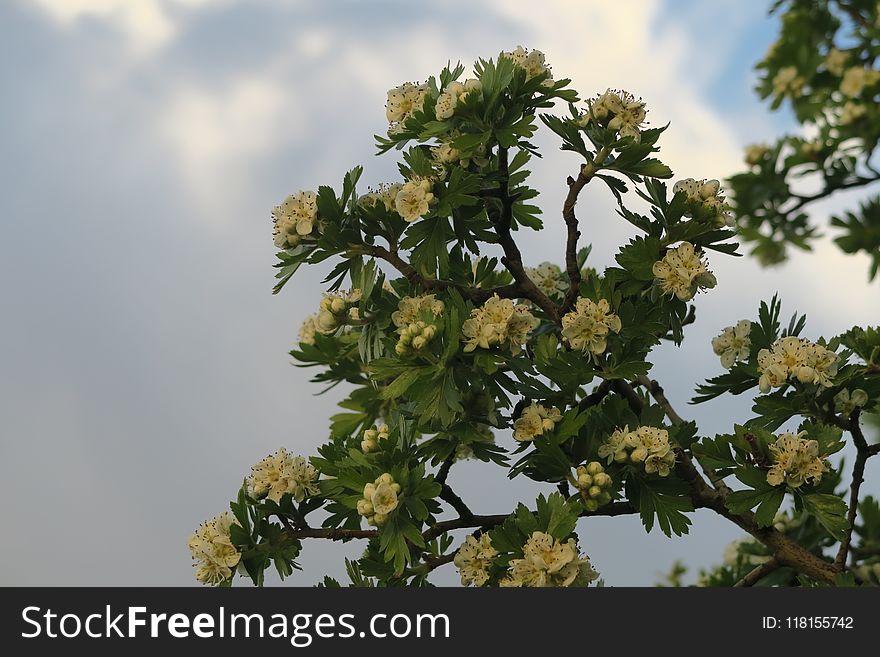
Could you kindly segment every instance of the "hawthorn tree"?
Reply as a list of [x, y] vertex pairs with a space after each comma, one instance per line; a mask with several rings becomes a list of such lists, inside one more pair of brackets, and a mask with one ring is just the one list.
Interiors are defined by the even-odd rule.
[[[229, 586], [237, 572], [260, 584], [272, 564], [282, 578], [291, 574], [306, 540], [360, 541], [364, 555], [346, 563], [352, 586], [428, 586], [431, 571], [447, 565], [457, 568], [464, 586], [586, 586], [599, 578], [574, 530], [579, 517], [639, 515], [646, 531], [658, 530], [671, 537], [687, 533], [694, 509], [710, 509], [748, 533], [750, 540], [736, 545], [733, 563], [704, 575], [704, 584], [765, 583], [820, 585], [878, 581], [870, 566], [880, 548], [880, 506], [859, 494], [865, 463], [880, 447], [868, 444], [859, 420], [880, 398], [880, 331], [857, 328], [827, 339], [806, 337], [804, 317], [781, 324], [779, 299], [757, 302], [757, 316], [723, 329], [712, 344], [726, 372], [697, 387], [696, 403], [759, 388], [752, 418], [710, 437], [678, 413], [650, 374], [652, 349], [665, 340], [682, 345], [685, 326], [695, 321], [698, 294], [717, 286], [708, 259], [736, 254], [734, 216], [716, 180], [681, 180], [669, 187], [672, 171], [656, 157], [665, 127], [646, 127], [646, 103], [627, 92], [609, 90], [582, 101], [566, 79], [554, 80], [541, 52], [520, 49], [474, 64], [473, 77], [464, 79], [464, 66], [447, 67], [423, 84], [406, 83], [387, 92], [387, 133], [377, 138], [379, 152], [401, 151], [400, 179], [359, 195], [360, 166], [346, 173], [339, 191], [327, 186], [290, 195], [273, 211], [279, 292], [303, 264], [334, 263], [318, 311], [304, 323], [292, 356], [302, 365], [319, 369], [312, 381], [330, 386], [344, 381], [352, 390], [331, 422], [329, 440], [309, 459], [280, 450], [255, 464], [228, 511], [203, 524], [189, 540], [199, 582]], [[539, 153], [531, 140], [542, 123], [577, 159], [561, 214], [567, 231], [559, 261], [530, 267], [523, 260], [517, 238], [544, 228], [529, 170]], [[589, 184], [603, 186], [616, 200], [618, 216], [639, 232], [616, 253], [616, 265], [600, 272], [590, 267], [576, 210], [579, 193]], [[481, 509], [448, 484], [449, 471], [465, 458], [547, 485], [537, 500], [511, 500], [507, 509]], [[841, 494], [843, 468], [832, 457], [848, 439], [857, 447], [847, 500]]]
[[729, 179], [742, 239], [755, 243], [752, 252], [763, 264], [775, 264], [785, 259], [788, 244], [806, 250], [820, 234], [807, 212], [813, 205], [844, 190], [863, 188], [871, 192], [855, 209], [831, 217], [830, 223], [835, 229], [835, 242], [845, 253], [864, 253], [870, 257], [869, 276], [872, 280], [880, 268], [880, 198], [877, 191], [880, 172], [873, 161], [880, 134], [880, 111], [877, 104], [880, 82], [877, 57], [880, 52], [880, 5], [874, 0], [785, 0], [774, 3], [772, 10], [781, 13], [781, 33], [757, 67], [761, 74], [757, 89], [761, 98], [770, 99], [773, 110], [788, 102], [800, 127], [799, 134], [782, 136], [773, 144], [753, 144], [745, 150], [748, 170]]

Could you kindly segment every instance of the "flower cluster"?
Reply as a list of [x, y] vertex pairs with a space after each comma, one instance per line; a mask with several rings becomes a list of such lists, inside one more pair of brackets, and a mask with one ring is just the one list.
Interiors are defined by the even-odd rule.
[[794, 66], [788, 66], [780, 69], [775, 76], [772, 83], [774, 97], [783, 97], [787, 96], [796, 97], [802, 95], [805, 80]]
[[395, 211], [396, 208], [395, 203], [397, 195], [403, 185], [399, 183], [392, 183], [380, 184], [377, 189], [370, 188], [368, 192], [359, 198], [359, 204], [370, 207], [374, 207], [380, 203], [384, 206], [387, 211]]
[[867, 109], [864, 104], [848, 101], [842, 106], [839, 121], [840, 125], [848, 125], [862, 118], [867, 113]]
[[531, 535], [523, 547], [523, 558], [510, 560], [508, 575], [498, 583], [503, 587], [567, 587], [574, 584], [584, 586], [598, 578], [598, 574], [593, 570], [588, 557], [579, 555], [576, 541], [572, 538], [565, 542], [558, 541], [549, 534], [535, 530]]
[[725, 196], [720, 193], [720, 184], [718, 180], [696, 180], [692, 178], [688, 178], [677, 182], [673, 187], [673, 193], [684, 192], [690, 209], [684, 215], [692, 218], [695, 214], [699, 217], [714, 217], [718, 226], [734, 227], [735, 222], [731, 206], [726, 203]]
[[484, 305], [471, 311], [469, 318], [463, 323], [462, 332], [465, 344], [464, 352], [474, 351], [477, 347], [488, 349], [496, 345], [507, 346], [513, 354], [518, 353], [526, 342], [531, 331], [538, 326], [539, 322], [529, 311], [528, 306], [521, 304], [515, 304], [509, 299], [502, 299], [496, 294], [484, 303]]
[[361, 448], [364, 453], [374, 452], [379, 449], [379, 440], [385, 441], [389, 436], [390, 430], [387, 424], [382, 424], [377, 427], [374, 425], [373, 427], [364, 431], [361, 443]]
[[607, 336], [610, 330], [618, 334], [621, 329], [621, 322], [618, 316], [610, 312], [610, 305], [607, 300], [601, 299], [597, 302], [584, 298], [579, 298], [576, 303], [575, 309], [563, 316], [562, 321], [562, 337], [573, 349], [598, 355], [605, 351], [607, 344]]
[[849, 57], [848, 52], [840, 50], [836, 48], [831, 48], [825, 59], [825, 65], [827, 70], [835, 76], [840, 77], [844, 74], [846, 64]]
[[422, 109], [426, 97], [429, 89], [427, 84], [416, 84], [407, 82], [388, 91], [386, 107], [386, 117], [390, 124], [389, 133], [401, 132], [406, 121], [416, 112]]
[[547, 408], [533, 401], [530, 406], [526, 407], [514, 422], [514, 430], [513, 435], [514, 439], [520, 442], [531, 442], [538, 436], [554, 430], [555, 424], [561, 420], [561, 411], [555, 407]]
[[861, 96], [865, 88], [870, 87], [880, 81], [880, 71], [862, 67], [851, 67], [844, 72], [840, 85], [840, 92], [846, 96], [853, 98]]
[[643, 463], [646, 474], [656, 473], [663, 477], [668, 476], [675, 463], [675, 454], [669, 441], [668, 431], [664, 429], [650, 426], [640, 426], [631, 432], [626, 425], [622, 430], [615, 430], [612, 434], [598, 449], [599, 458], [606, 458], [609, 464], [613, 461], [619, 463]]
[[196, 567], [195, 577], [201, 584], [218, 585], [232, 577], [234, 568], [238, 565], [241, 555], [237, 549], [232, 543], [230, 533], [231, 526], [238, 523], [232, 514], [226, 511], [199, 526], [195, 533], [188, 539], [188, 546]]
[[711, 343], [714, 353], [720, 357], [723, 368], [730, 369], [737, 360], [748, 360], [751, 346], [750, 335], [752, 322], [748, 320], [739, 320], [735, 326], [724, 328], [721, 334], [712, 339]]
[[360, 289], [356, 288], [349, 292], [341, 291], [337, 293], [327, 293], [320, 302], [318, 315], [314, 321], [315, 330], [325, 335], [329, 335], [333, 333], [341, 326], [346, 324], [349, 319], [354, 320], [359, 319], [358, 310], [355, 305], [360, 301], [362, 294]]
[[757, 357], [760, 391], [766, 393], [773, 387], [781, 387], [787, 382], [796, 380], [802, 383], [830, 387], [838, 368], [838, 355], [822, 346], [811, 341], [793, 336], [788, 336], [775, 341], [770, 350], [766, 349], [760, 350]]
[[580, 491], [584, 500], [584, 505], [588, 511], [594, 511], [611, 501], [611, 493], [612, 479], [605, 471], [601, 463], [596, 460], [576, 468], [576, 475], [573, 482], [574, 486]]
[[259, 499], [266, 498], [278, 503], [284, 494], [289, 493], [298, 502], [302, 501], [306, 496], [317, 494], [318, 490], [316, 483], [318, 478], [317, 470], [301, 456], [292, 456], [282, 447], [276, 452], [253, 465], [251, 474], [248, 478], [248, 487], [252, 496]]
[[315, 345], [316, 324], [316, 315], [310, 315], [305, 318], [300, 327], [298, 334], [298, 341], [300, 344]]
[[436, 320], [440, 318], [444, 310], [444, 303], [438, 299], [432, 294], [413, 297], [405, 296], [398, 302], [398, 310], [392, 313], [392, 320], [395, 325], [400, 336], [394, 351], [399, 355], [405, 355], [423, 348], [435, 337], [438, 331]]
[[673, 294], [682, 301], [690, 301], [700, 289], [713, 289], [717, 283], [717, 279], [712, 272], [708, 270], [708, 264], [701, 252], [697, 251], [691, 243], [683, 242], [678, 247], [670, 248], [660, 261], [655, 262], [653, 266], [653, 273], [660, 285], [663, 294]]
[[549, 262], [542, 262], [537, 267], [531, 268], [529, 267], [525, 268], [526, 273], [530, 280], [545, 294], [549, 297], [554, 297], [565, 291], [567, 287], [566, 283], [563, 279], [561, 270], [559, 266]]
[[366, 484], [363, 491], [363, 498], [357, 502], [357, 510], [360, 515], [365, 516], [369, 525], [376, 526], [382, 526], [387, 520], [389, 515], [398, 507], [401, 488], [399, 484], [395, 482], [391, 474], [385, 472], [372, 483]]
[[527, 79], [531, 79], [538, 76], [546, 73], [548, 76], [545, 84], [552, 85], [552, 75], [550, 72], [550, 68], [546, 63], [544, 53], [538, 50], [528, 51], [519, 45], [514, 51], [508, 52], [504, 52], [501, 54], [511, 59], [515, 64], [525, 70]]
[[433, 183], [430, 179], [422, 178], [407, 181], [396, 194], [394, 203], [395, 210], [407, 222], [412, 223], [428, 213], [430, 206], [436, 201], [433, 192]]
[[613, 91], [609, 89], [590, 103], [589, 111], [580, 118], [579, 123], [584, 128], [592, 118], [611, 130], [616, 131], [620, 138], [631, 137], [636, 143], [641, 140], [641, 132], [646, 116], [646, 105], [641, 99], [637, 99], [631, 93], [624, 91]]
[[846, 416], [852, 414], [855, 409], [864, 407], [870, 399], [864, 390], [857, 388], [851, 392], [845, 388], [839, 391], [834, 397], [833, 402], [835, 411]]
[[828, 463], [819, 457], [817, 441], [801, 438], [807, 433], [803, 431], [796, 435], [788, 431], [778, 436], [776, 441], [768, 446], [774, 463], [767, 473], [767, 481], [770, 485], [775, 486], [785, 483], [794, 488], [799, 487], [805, 483], [818, 483], [821, 479], [823, 473], [828, 471]]
[[745, 147], [745, 163], [751, 166], [755, 166], [761, 163], [770, 152], [770, 148], [765, 144], [751, 144]]
[[291, 249], [296, 247], [304, 237], [309, 236], [312, 232], [318, 219], [317, 200], [316, 194], [311, 191], [301, 191], [296, 194], [290, 195], [278, 206], [273, 209], [272, 215], [274, 224], [273, 231], [275, 247], [282, 249]]
[[438, 96], [435, 107], [435, 114], [438, 121], [443, 121], [452, 117], [459, 102], [464, 101], [470, 94], [481, 91], [482, 87], [480, 80], [476, 79], [468, 79], [463, 83], [456, 81], [450, 82], [443, 91]]
[[454, 556], [453, 563], [459, 570], [462, 585], [467, 586], [471, 584], [480, 587], [488, 581], [489, 575], [488, 570], [498, 553], [492, 546], [489, 534], [482, 533], [478, 539], [469, 534]]

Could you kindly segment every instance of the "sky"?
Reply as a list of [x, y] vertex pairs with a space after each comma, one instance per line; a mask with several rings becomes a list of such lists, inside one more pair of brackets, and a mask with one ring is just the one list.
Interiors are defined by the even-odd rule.
[[[395, 156], [374, 157], [373, 135], [385, 129], [385, 92], [394, 85], [435, 75], [448, 60], [466, 63], [523, 45], [544, 51], [556, 77], [570, 77], [583, 97], [612, 87], [628, 89], [647, 100], [651, 125], [672, 124], [661, 140], [661, 156], [680, 177], [722, 178], [740, 169], [743, 145], [772, 138], [793, 124], [784, 112], [772, 115], [753, 93], [753, 66], [775, 36], [775, 19], [766, 18], [764, 2], [643, 0], [625, 3], [573, 2], [289, 2], [259, 0], [15, 0], [0, 4], [0, 70], [5, 96], [0, 108], [0, 175], [3, 181], [0, 248], [0, 447], [0, 515], [6, 523], [0, 554], [0, 585], [182, 585], [194, 583], [186, 539], [201, 521], [223, 510], [254, 462], [281, 446], [308, 456], [323, 442], [340, 390], [316, 397], [309, 370], [294, 368], [289, 357], [301, 320], [318, 306], [324, 269], [301, 270], [280, 296], [273, 296], [271, 208], [290, 192], [340, 183], [344, 171], [362, 162], [365, 185], [395, 179]], [[877, 323], [878, 283], [868, 284], [866, 259], [842, 255], [825, 239], [812, 254], [797, 254], [781, 268], [763, 271], [751, 258], [712, 258], [719, 287], [698, 299], [698, 323], [688, 328], [683, 348], [660, 347], [653, 372], [673, 402], [709, 436], [751, 416], [745, 395], [694, 408], [686, 404], [696, 383], [721, 372], [709, 339], [739, 319], [755, 317], [758, 301], [780, 292], [784, 311], [808, 313], [807, 336], [832, 335], [857, 324]], [[723, 547], [741, 532], [709, 512], [700, 511], [688, 536], [670, 540], [657, 531], [646, 536], [636, 517], [583, 519], [578, 527], [582, 546], [609, 585], [651, 584], [679, 558], [696, 570], [719, 561]], [[547, 156], [533, 167], [548, 229], [524, 242], [524, 257], [531, 263], [561, 259], [563, 181], [579, 164], [546, 134], [537, 137]], [[477, 462], [455, 465], [449, 481], [478, 513], [500, 513], [546, 489]], [[585, 240], [594, 243], [593, 266], [608, 266], [618, 245], [631, 235], [605, 191], [587, 188], [578, 206]], [[326, 573], [340, 576], [344, 556], [356, 556], [363, 546], [306, 542], [293, 585], [313, 585]], [[835, 197], [815, 210], [819, 217], [852, 202], [853, 196]], [[455, 571], [447, 566], [432, 577], [441, 586], [455, 583]]]

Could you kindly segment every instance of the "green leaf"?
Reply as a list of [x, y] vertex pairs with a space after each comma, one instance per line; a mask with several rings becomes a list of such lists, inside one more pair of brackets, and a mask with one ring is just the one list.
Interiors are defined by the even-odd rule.
[[806, 511], [815, 517], [831, 536], [838, 540], [843, 540], [849, 527], [849, 523], [846, 517], [847, 511], [847, 505], [840, 497], [830, 494], [812, 493], [801, 496]]
[[673, 533], [678, 536], [687, 534], [691, 521], [684, 513], [694, 510], [687, 485], [683, 482], [672, 479], [656, 479], [644, 477], [632, 477], [627, 482], [627, 495], [630, 500], [639, 510], [640, 516], [646, 531], [650, 532], [654, 525], [655, 519], [661, 530], [667, 537], [671, 537]]

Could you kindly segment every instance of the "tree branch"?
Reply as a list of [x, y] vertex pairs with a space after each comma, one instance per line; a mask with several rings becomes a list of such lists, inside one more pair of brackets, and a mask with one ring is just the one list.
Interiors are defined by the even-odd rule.
[[401, 257], [398, 252], [375, 245], [353, 245], [350, 251], [362, 253], [386, 261], [400, 273], [407, 278], [412, 286], [422, 288], [426, 290], [442, 290], [453, 288], [457, 290], [466, 298], [480, 305], [495, 294], [502, 298], [516, 299], [525, 296], [519, 284], [512, 284], [490, 288], [475, 288], [462, 283], [441, 279], [428, 278], [419, 273], [413, 266]]
[[612, 380], [603, 380], [597, 387], [595, 391], [585, 396], [578, 404], [578, 409], [582, 412], [591, 407], [598, 405], [608, 395], [612, 388]]
[[734, 587], [749, 587], [753, 586], [760, 580], [781, 567], [783, 565], [772, 556], [769, 560], [761, 564], [745, 575], [744, 577], [734, 584]]
[[569, 191], [565, 200], [562, 213], [567, 229], [567, 237], [565, 257], [566, 263], [566, 271], [569, 278], [570, 284], [559, 310], [559, 314], [563, 315], [568, 312], [578, 298], [581, 280], [581, 273], [577, 262], [578, 242], [580, 236], [579, 223], [575, 213], [575, 206], [580, 192], [591, 180], [609, 152], [608, 147], [604, 147], [598, 151], [594, 160], [583, 165], [577, 178], [568, 178]]
[[511, 233], [513, 199], [509, 195], [508, 150], [499, 146], [498, 151], [499, 173], [502, 181], [501, 186], [501, 201], [502, 207], [500, 216], [495, 223], [499, 242], [505, 254], [501, 259], [502, 264], [510, 271], [519, 287], [523, 297], [530, 300], [543, 310], [554, 323], [560, 324], [559, 310], [554, 302], [536, 286], [526, 273], [523, 267], [521, 253]]
[[[666, 396], [663, 389], [656, 380], [653, 380], [644, 375], [638, 377], [638, 382], [646, 388], [658, 404], [660, 405], [667, 417], [673, 425], [679, 425], [684, 423], [684, 420], [679, 416]], [[714, 469], [706, 467], [696, 459], [695, 459], [704, 473], [715, 488], [725, 495], [729, 494], [730, 490], [723, 480]]]
[[845, 569], [850, 548], [858, 510], [860, 487], [864, 480], [864, 473], [867, 460], [877, 451], [871, 448], [878, 445], [869, 446], [861, 429], [859, 421], [861, 409], [857, 407], [849, 417], [849, 429], [854, 441], [857, 451], [856, 459], [853, 465], [848, 514], [847, 519], [849, 525], [842, 541], [834, 562], [836, 568], [841, 571]]
[[[510, 514], [499, 514], [495, 515], [473, 515], [469, 518], [459, 518], [437, 522], [421, 533], [426, 542], [434, 539], [449, 531], [460, 529], [488, 529], [500, 525], [508, 518]], [[306, 527], [295, 529], [287, 529], [287, 535], [292, 539], [315, 538], [342, 541], [353, 539], [371, 539], [379, 536], [379, 531], [373, 529], [317, 528]], [[581, 513], [581, 517], [612, 517], [639, 513], [629, 502], [611, 502], [592, 512], [585, 511]]]

